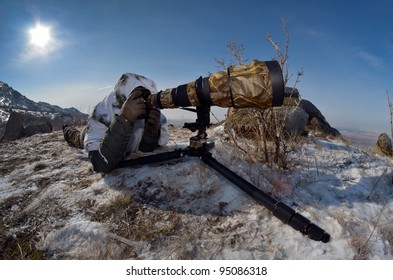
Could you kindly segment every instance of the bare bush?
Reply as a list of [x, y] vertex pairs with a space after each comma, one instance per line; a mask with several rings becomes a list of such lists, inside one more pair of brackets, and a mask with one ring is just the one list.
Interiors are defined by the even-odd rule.
[[242, 65], [246, 63], [248, 59], [244, 59], [244, 53], [245, 47], [241, 44], [232, 39], [228, 42], [227, 47], [227, 54], [235, 59], [235, 61], [234, 61], [230, 58], [228, 63], [226, 58], [216, 58], [215, 61], [219, 67], [220, 68], [225, 70], [229, 67], [233, 65]]
[[288, 112], [280, 113], [270, 109], [263, 110], [257, 109], [249, 109], [245, 110], [237, 110], [236, 114], [230, 115], [226, 121], [226, 130], [232, 142], [245, 153], [249, 156], [250, 161], [267, 163], [271, 167], [276, 167], [286, 169], [290, 168], [290, 159], [288, 155], [299, 148], [304, 141], [298, 133], [287, 133], [285, 130], [285, 122]]
[[[239, 137], [245, 137], [252, 140], [254, 145], [249, 145], [246, 149], [253, 155], [254, 160], [268, 163], [271, 166], [277, 166], [286, 170], [289, 165], [288, 158], [288, 154], [294, 150], [299, 145], [297, 145], [300, 134], [288, 133], [285, 126], [290, 116], [297, 108], [299, 104], [299, 99], [285, 109], [278, 110], [274, 108], [260, 109], [249, 108], [241, 109], [230, 108], [228, 112], [228, 117], [225, 123], [231, 139], [238, 148], [242, 146], [239, 142]], [[280, 65], [283, 71], [283, 75], [285, 86], [293, 76], [289, 72], [288, 68], [289, 34], [285, 19], [283, 19], [282, 24], [285, 35], [285, 46], [283, 49], [280, 43], [274, 41], [269, 32], [267, 35], [267, 40], [276, 52], [276, 59]], [[239, 65], [244, 64], [245, 60], [243, 58], [244, 46], [232, 40], [227, 45], [228, 53], [231, 54]], [[225, 59], [216, 59], [217, 64], [222, 68], [226, 68], [228, 64]], [[293, 90], [300, 81], [300, 78], [303, 74], [303, 70], [298, 71]], [[229, 66], [234, 65], [234, 61], [230, 59]], [[292, 91], [286, 99], [292, 99]], [[249, 147], [254, 147], [251, 151]]]

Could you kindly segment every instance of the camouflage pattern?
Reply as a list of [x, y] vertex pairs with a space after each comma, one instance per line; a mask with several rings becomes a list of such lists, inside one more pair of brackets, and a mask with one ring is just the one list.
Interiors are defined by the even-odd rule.
[[[230, 94], [230, 90], [228, 80], [228, 72], [224, 71], [216, 72], [209, 77], [209, 84], [210, 94], [213, 104], [220, 107], [225, 107], [248, 108], [252, 107], [257, 108], [263, 108], [272, 107], [273, 91], [271, 79], [269, 70], [264, 61], [253, 60], [251, 64], [235, 66], [230, 67], [230, 81], [233, 99], [233, 104]], [[172, 88], [160, 92], [160, 103], [163, 108], [177, 108], [173, 102], [172, 97]], [[195, 81], [187, 83], [187, 93], [191, 106], [196, 106], [201, 105], [197, 97], [195, 85]], [[152, 99], [157, 99], [153, 95]]]
[[80, 149], [84, 149], [84, 145], [83, 142], [86, 131], [86, 128], [83, 128], [81, 131], [73, 127], [68, 127], [68, 126], [63, 129], [63, 134], [66, 141], [70, 146]]

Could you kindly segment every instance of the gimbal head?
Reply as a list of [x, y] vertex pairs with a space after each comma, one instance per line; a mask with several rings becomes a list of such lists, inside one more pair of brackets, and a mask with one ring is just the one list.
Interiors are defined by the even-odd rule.
[[202, 147], [203, 143], [206, 142], [207, 136], [207, 134], [206, 129], [210, 127], [210, 105], [200, 105], [202, 106], [197, 106], [196, 109], [188, 108], [181, 108], [188, 111], [196, 112], [197, 114], [197, 119], [195, 122], [191, 123], [185, 123], [183, 127], [188, 129], [192, 131], [193, 132], [197, 131], [197, 135], [194, 136], [190, 138], [190, 147], [194, 148], [198, 148]]

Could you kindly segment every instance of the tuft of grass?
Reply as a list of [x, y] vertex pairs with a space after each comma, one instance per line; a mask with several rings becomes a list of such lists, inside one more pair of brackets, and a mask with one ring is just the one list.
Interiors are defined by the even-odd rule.
[[35, 164], [33, 168], [33, 171], [36, 172], [49, 168], [48, 164], [47, 164], [44, 162], [39, 162]]
[[14, 236], [1, 236], [0, 247], [1, 255], [0, 253], [0, 258], [6, 260], [37, 260], [46, 259], [43, 251], [39, 250], [35, 247], [34, 240], [35, 232], [30, 232], [28, 233], [19, 233]]
[[180, 218], [171, 212], [169, 212], [159, 209], [151, 208], [136, 201], [129, 195], [121, 195], [113, 199], [110, 204], [100, 209], [92, 216], [92, 220], [100, 222], [107, 221], [111, 221], [111, 231], [117, 235], [124, 238], [135, 241], [146, 241], [152, 243], [164, 237], [173, 235], [180, 225]]
[[391, 224], [387, 224], [382, 226], [379, 228], [380, 235], [381, 234], [383, 239], [386, 240], [389, 245], [389, 248], [390, 254], [393, 254], [393, 227]]
[[356, 252], [353, 258], [355, 260], [366, 260], [370, 257], [369, 256], [372, 251], [369, 245], [368, 240], [365, 236], [361, 236], [356, 234], [357, 233], [352, 233], [350, 239], [351, 245], [355, 251]]

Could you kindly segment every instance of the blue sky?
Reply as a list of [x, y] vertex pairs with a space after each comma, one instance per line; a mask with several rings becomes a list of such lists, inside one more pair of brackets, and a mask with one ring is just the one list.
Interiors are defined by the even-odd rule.
[[[273, 39], [285, 46], [285, 35], [282, 28], [281, 19], [285, 17], [290, 38], [289, 47], [289, 72], [295, 74], [303, 68], [304, 74], [297, 86], [303, 98], [311, 101], [320, 109], [332, 126], [339, 127], [390, 132], [390, 118], [386, 94], [387, 90], [393, 97], [393, 0], [356, 1], [337, 0], [325, 1], [264, 1], [260, 0], [192, 1], [153, 1], [88, 0], [80, 1], [0, 0], [0, 79], [34, 101], [44, 101], [64, 107], [75, 107], [83, 111], [88, 111], [109, 92], [123, 72], [139, 73], [154, 80], [160, 90], [186, 83], [219, 70], [214, 58], [228, 58], [226, 45], [232, 39], [245, 47], [244, 57], [250, 61], [254, 59], [269, 60], [276, 54], [265, 38], [269, 31]], [[51, 38], [47, 45], [42, 48], [31, 46], [28, 31], [38, 23], [50, 28]], [[185, 117], [183, 112], [168, 109], [163, 112], [171, 118]]]

